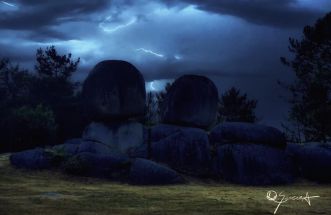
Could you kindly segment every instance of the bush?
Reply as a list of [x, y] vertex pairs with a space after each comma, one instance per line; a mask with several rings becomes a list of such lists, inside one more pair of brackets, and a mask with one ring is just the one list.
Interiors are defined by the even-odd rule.
[[0, 149], [0, 151], [18, 151], [44, 145], [54, 144], [53, 140], [56, 135], [57, 126], [55, 120], [53, 112], [48, 108], [41, 105], [37, 105], [36, 107], [23, 106], [19, 108], [15, 108], [8, 113], [5, 118], [1, 122], [0, 126], [2, 135], [1, 140], [4, 144]]
[[257, 121], [257, 118], [255, 114], [255, 110], [257, 105], [257, 100], [253, 99], [248, 99], [247, 94], [241, 94], [240, 90], [234, 87], [232, 87], [223, 94], [219, 99], [218, 122], [248, 122], [253, 123]]
[[0, 152], [17, 151], [41, 145], [58, 143], [68, 139], [80, 136], [87, 122], [81, 111], [81, 98], [79, 90], [79, 83], [73, 82], [72, 77], [77, 70], [80, 59], [74, 60], [71, 54], [64, 55], [60, 55], [53, 45], [44, 49], [37, 49], [36, 58], [35, 72], [31, 73], [28, 71], [20, 68], [19, 65], [13, 65], [8, 58], [0, 59], [0, 144]]

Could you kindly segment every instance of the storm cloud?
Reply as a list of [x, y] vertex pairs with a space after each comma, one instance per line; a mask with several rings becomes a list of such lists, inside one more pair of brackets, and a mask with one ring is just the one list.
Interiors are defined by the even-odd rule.
[[[226, 14], [241, 18], [252, 23], [264, 25], [269, 25], [277, 27], [302, 27], [323, 14], [322, 10], [318, 10], [318, 8], [312, 8], [308, 1], [292, 0], [279, 0], [275, 1], [265, 0], [217, 0], [219, 1], [211, 0], [202, 1], [198, 0], [165, 0], [166, 4], [173, 5], [179, 2], [184, 2], [188, 4], [193, 4], [198, 6], [198, 9], [204, 10], [220, 14]], [[331, 7], [331, 3], [328, 1], [320, 1], [314, 4], [317, 5], [321, 5], [320, 9], [325, 6]]]
[[306, 24], [312, 24], [331, 9], [331, 3], [327, 0], [217, 0], [159, 0], [155, 1], [141, 0], [103, 0], [91, 1], [85, 0], [59, 1], [23, 0], [0, 1], [0, 10], [2, 14], [0, 18], [0, 57], [7, 57], [29, 69], [33, 69], [36, 48], [54, 45], [62, 53], [72, 52], [73, 56], [82, 58], [76, 78], [82, 81], [97, 62], [107, 59], [120, 59], [130, 61], [139, 68], [148, 82], [155, 81], [154, 87], [163, 85], [168, 80], [172, 80], [184, 74], [198, 74], [207, 76], [215, 82], [221, 92], [232, 86], [239, 87], [251, 97], [259, 100], [258, 115], [264, 123], [277, 124], [285, 118], [288, 105], [279, 97], [287, 93], [277, 85], [277, 80], [288, 81], [293, 80], [293, 74], [279, 62], [279, 57], [288, 55], [288, 37], [300, 38], [302, 29]]

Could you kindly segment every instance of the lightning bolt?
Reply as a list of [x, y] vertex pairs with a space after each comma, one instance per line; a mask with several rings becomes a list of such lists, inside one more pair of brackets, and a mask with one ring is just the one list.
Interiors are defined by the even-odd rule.
[[136, 49], [136, 51], [140, 51], [144, 52], [148, 54], [151, 54], [155, 56], [160, 58], [164, 58], [164, 55], [162, 54], [157, 53], [152, 51], [152, 50], [145, 49], [143, 48], [138, 48], [140, 49]]
[[106, 18], [106, 20], [100, 23], [99, 26], [102, 30], [108, 33], [112, 33], [127, 27], [131, 25], [132, 25], [137, 22], [137, 19], [135, 18], [133, 18], [128, 22], [124, 24], [113, 27], [113, 28], [105, 26], [105, 21], [107, 21], [111, 19], [110, 15], [109, 17]]
[[5, 1], [1, 1], [2, 3], [8, 6], [13, 7], [17, 7], [17, 6], [11, 3]]
[[174, 55], [174, 58], [179, 61], [180, 60], [182, 59], [182, 56], [178, 55]]
[[155, 91], [156, 89], [156, 87], [154, 85], [154, 81], [153, 81], [151, 82], [150, 83], [150, 87], [151, 91]]

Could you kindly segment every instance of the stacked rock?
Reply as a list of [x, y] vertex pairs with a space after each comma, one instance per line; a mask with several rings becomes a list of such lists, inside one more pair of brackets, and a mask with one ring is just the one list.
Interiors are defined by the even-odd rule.
[[166, 184], [181, 183], [185, 181], [177, 172], [163, 165], [147, 160], [139, 158], [133, 158], [129, 156], [130, 152], [140, 148], [144, 148], [144, 126], [138, 121], [145, 115], [145, 103], [146, 95], [144, 78], [140, 72], [131, 64], [124, 61], [109, 60], [98, 63], [90, 73], [85, 81], [83, 85], [83, 101], [84, 108], [92, 122], [87, 127], [83, 133], [82, 138], [68, 141], [63, 144], [55, 146], [51, 150], [35, 149], [16, 153], [11, 156], [11, 163], [17, 167], [32, 169], [47, 169], [55, 167], [59, 167], [67, 172], [80, 175], [104, 177], [116, 180], [127, 181], [134, 184]]
[[[83, 87], [84, 106], [93, 121], [85, 130], [82, 137], [82, 142], [89, 142], [86, 144], [81, 144], [78, 150], [79, 153], [86, 152], [90, 152], [92, 148], [98, 145], [101, 149], [97, 154], [111, 154], [115, 152], [128, 158], [131, 152], [138, 148], [144, 148], [144, 126], [138, 120], [144, 117], [145, 111], [145, 102], [146, 98], [145, 83], [143, 76], [134, 66], [127, 62], [111, 60], [113, 61], [104, 61], [96, 65], [85, 81]], [[132, 165], [127, 165], [130, 169], [128, 174], [131, 182], [137, 184], [177, 183], [181, 177], [174, 171], [151, 161], [143, 160], [136, 161], [132, 158]], [[143, 168], [146, 172], [148, 168], [150, 173], [156, 173], [149, 176], [152, 180], [148, 178], [148, 174], [137, 171], [137, 168]], [[163, 173], [164, 177], [157, 177]], [[143, 163], [148, 166], [142, 167]], [[141, 177], [137, 181], [136, 177]], [[168, 181], [166, 175], [169, 175]]]
[[139, 146], [143, 144], [143, 125], [135, 120], [143, 117], [145, 110], [145, 101], [146, 95], [144, 78], [140, 72], [130, 63], [123, 61], [108, 60], [98, 63], [90, 73], [84, 83], [82, 92], [85, 110], [93, 121], [84, 131], [82, 139], [87, 141], [91, 141], [103, 144], [121, 152], [125, 153], [131, 148]]
[[69, 140], [62, 144], [48, 149], [38, 148], [12, 154], [10, 158], [12, 164], [17, 167], [31, 169], [42, 169], [59, 168], [69, 173], [81, 175], [102, 177], [129, 182], [133, 184], [172, 184], [185, 182], [182, 175], [177, 172], [200, 177], [218, 177], [236, 183], [248, 185], [273, 185], [291, 183], [298, 175], [320, 182], [331, 182], [331, 173], [324, 170], [331, 169], [331, 144], [312, 144], [301, 146], [286, 143], [285, 135], [276, 128], [256, 124], [236, 122], [226, 122], [215, 126], [218, 109], [218, 90], [212, 81], [205, 77], [194, 75], [185, 75], [177, 79], [170, 88], [162, 105], [163, 112], [162, 119], [163, 123], [152, 127], [148, 136], [140, 119], [144, 117], [146, 96], [144, 79], [140, 72], [129, 62], [110, 60], [98, 63], [91, 72], [85, 81], [83, 87], [84, 108], [92, 122], [86, 127], [81, 138]]

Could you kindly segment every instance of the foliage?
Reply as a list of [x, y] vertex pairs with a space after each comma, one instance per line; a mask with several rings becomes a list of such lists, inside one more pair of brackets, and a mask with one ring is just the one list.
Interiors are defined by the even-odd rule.
[[31, 86], [32, 75], [25, 70], [21, 70], [18, 65], [12, 65], [9, 59], [3, 58], [5, 59], [0, 59], [0, 105], [2, 109], [6, 106], [17, 106], [17, 104], [21, 104], [27, 101], [27, 99], [29, 96], [29, 90]]
[[72, 54], [70, 53], [67, 55], [59, 55], [54, 45], [46, 48], [46, 50], [44, 50], [40, 48], [37, 50], [36, 56], [37, 64], [35, 65], [35, 69], [38, 74], [38, 76], [42, 78], [45, 77], [52, 77], [60, 79], [64, 79], [66, 80], [71, 77], [73, 73], [77, 70], [77, 67], [80, 61], [79, 57], [76, 61], [71, 61]]
[[1, 138], [4, 144], [8, 146], [1, 146], [11, 151], [17, 151], [47, 144], [51, 144], [56, 134], [57, 126], [55, 122], [53, 111], [50, 109], [41, 105], [37, 105], [36, 107], [23, 106], [19, 108], [15, 108], [11, 110], [9, 114], [5, 117], [1, 123], [1, 131], [2, 135]]
[[240, 90], [235, 88], [236, 87], [232, 87], [223, 94], [219, 100], [218, 121], [220, 122], [224, 121], [233, 122], [256, 122], [257, 119], [254, 112], [257, 105], [257, 100], [251, 100], [247, 98], [247, 94], [245, 94], [241, 95]]
[[44, 49], [38, 49], [36, 55], [36, 64], [35, 66], [36, 76], [34, 80], [33, 88], [31, 89], [33, 97], [31, 100], [35, 103], [39, 104], [40, 103], [47, 105], [54, 111], [56, 121], [58, 125], [58, 129], [57, 142], [63, 142], [65, 139], [79, 136], [85, 124], [85, 119], [80, 110], [80, 105], [81, 97], [79, 91], [79, 82], [72, 82], [72, 77], [77, 70], [80, 59], [73, 60], [71, 53], [64, 55], [60, 55], [53, 45]]
[[71, 80], [72, 76], [77, 70], [78, 65], [80, 61], [79, 57], [75, 62], [72, 58], [71, 52], [67, 55], [59, 55], [54, 46], [45, 48], [47, 50], [38, 49], [36, 55], [36, 61], [35, 70], [37, 74], [33, 91], [34, 95], [36, 95], [37, 102], [40, 103], [41, 102], [52, 106], [53, 107], [60, 103], [71, 99], [74, 95], [75, 90], [78, 86], [78, 83], [73, 83]]
[[161, 119], [162, 121], [163, 109], [165, 108], [163, 108], [166, 96], [170, 89], [172, 85], [172, 83], [168, 82], [165, 87], [165, 89], [157, 94], [156, 93], [157, 107], [157, 114], [160, 122]]
[[305, 141], [326, 141], [331, 135], [331, 12], [324, 17], [316, 22], [314, 26], [306, 26], [303, 30], [303, 37], [300, 41], [293, 38], [289, 38], [289, 51], [295, 56], [290, 61], [282, 56], [281, 60], [284, 64], [292, 69], [297, 79], [291, 84], [285, 85], [292, 95], [290, 102], [292, 106], [289, 115], [289, 121], [296, 125], [295, 127], [299, 129], [297, 137], [304, 136]]
[[146, 105], [145, 120], [145, 124], [149, 126], [156, 124], [158, 122], [159, 122], [158, 106], [157, 93], [150, 91], [152, 92], [148, 92], [146, 98]]
[[156, 95], [157, 99], [158, 107], [158, 114], [161, 115], [162, 111], [163, 102], [164, 102], [166, 96], [170, 89], [172, 85], [172, 83], [168, 82], [166, 85], [164, 90], [160, 92]]
[[166, 85], [164, 90], [159, 92], [150, 92], [147, 94], [146, 101], [146, 102], [145, 123], [148, 125], [152, 125], [156, 124], [161, 121], [162, 112], [163, 108], [163, 103], [168, 92], [172, 84], [168, 82]]
[[52, 110], [45, 106], [31, 103], [31, 89], [34, 84], [35, 77], [26, 70], [22, 70], [18, 65], [13, 66], [9, 59], [4, 58], [0, 60], [0, 115], [1, 119], [0, 126], [0, 139], [1, 143], [0, 147], [0, 151], [16, 151], [28, 148], [51, 143], [51, 139], [55, 137], [56, 129], [55, 117]]
[[[13, 66], [9, 59], [0, 59], [0, 116], [2, 120], [0, 123], [0, 151], [9, 150], [18, 150], [24, 148], [28, 145], [33, 146], [39, 145], [43, 140], [43, 144], [61, 142], [66, 139], [75, 137], [81, 134], [85, 123], [85, 119], [80, 110], [80, 101], [79, 84], [72, 81], [72, 76], [77, 70], [80, 59], [72, 60], [72, 54], [62, 55], [58, 54], [54, 46], [44, 49], [38, 49], [36, 55], [35, 73], [20, 69], [18, 65]], [[31, 131], [38, 128], [37, 127], [45, 129], [43, 138], [35, 134], [27, 139], [27, 131]], [[24, 131], [24, 122], [29, 129]], [[57, 130], [56, 135], [52, 129], [56, 126]], [[9, 127], [17, 130], [9, 130], [10, 136], [8, 132]], [[49, 134], [53, 138], [46, 138]], [[33, 145], [32, 138], [36, 138]], [[44, 132], [41, 129], [39, 133]]]
[[37, 129], [46, 128], [50, 130], [55, 130], [55, 123], [53, 111], [48, 108], [47, 108], [40, 104], [33, 108], [25, 106], [18, 108], [13, 111], [15, 116], [25, 124], [28, 128]]

